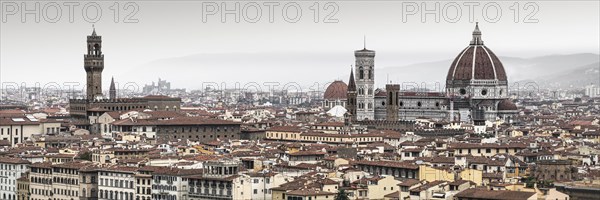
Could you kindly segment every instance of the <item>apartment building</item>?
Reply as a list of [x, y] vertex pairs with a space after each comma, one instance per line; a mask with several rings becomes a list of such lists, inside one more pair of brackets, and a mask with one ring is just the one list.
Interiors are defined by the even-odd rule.
[[152, 166], [145, 166], [138, 169], [138, 173], [135, 174], [135, 190], [136, 188], [135, 199], [138, 200], [151, 200], [152, 190], [152, 173], [156, 167]]
[[99, 167], [95, 165], [88, 165], [79, 169], [79, 174], [80, 178], [79, 187], [81, 192], [80, 195], [79, 199], [82, 200], [97, 200], [98, 198], [98, 173]]
[[155, 168], [152, 173], [152, 193], [151, 195], [153, 200], [167, 200], [188, 199], [188, 178], [185, 176], [193, 175], [202, 174], [203, 170], [201, 169], [182, 169], [170, 167], [162, 167], [158, 168]]
[[135, 186], [135, 175], [138, 168], [134, 167], [116, 166], [110, 166], [112, 167], [103, 168], [98, 170], [98, 175], [99, 181], [98, 186], [99, 196], [98, 200], [134, 200], [134, 194], [136, 193]]
[[204, 173], [201, 175], [188, 176], [189, 188], [189, 200], [210, 200], [214, 199], [231, 200], [247, 200], [251, 199], [251, 185], [249, 176], [239, 175], [238, 174], [241, 164], [239, 161], [227, 160], [221, 160], [217, 161], [209, 161], [204, 164]]
[[78, 199], [80, 194], [79, 182], [80, 178], [79, 169], [91, 164], [92, 163], [86, 162], [71, 162], [67, 163], [56, 164], [52, 165], [52, 198], [58, 200], [63, 200]]
[[19, 158], [4, 157], [0, 157], [0, 198], [8, 200], [13, 200], [17, 199], [17, 180], [24, 174], [29, 171], [30, 162], [26, 160]]
[[31, 197], [30, 195], [31, 200], [43, 200], [52, 199], [54, 194], [53, 193], [53, 187], [52, 189], [53, 179], [52, 175], [53, 171], [52, 168], [52, 164], [48, 162], [41, 162], [39, 163], [33, 163], [30, 167], [30, 189]]

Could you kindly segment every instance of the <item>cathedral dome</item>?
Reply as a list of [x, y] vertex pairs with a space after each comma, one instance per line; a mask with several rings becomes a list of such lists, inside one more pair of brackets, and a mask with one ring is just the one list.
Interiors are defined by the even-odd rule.
[[342, 81], [338, 80], [336, 80], [328, 86], [324, 94], [324, 99], [330, 100], [347, 99], [347, 94], [348, 88], [347, 84]]
[[498, 110], [516, 110], [518, 109], [516, 105], [509, 99], [505, 99], [500, 102], [499, 102], [498, 106]]
[[454, 59], [447, 75], [447, 84], [451, 86], [457, 84], [464, 84], [473, 81], [497, 81], [497, 84], [506, 85], [507, 77], [503, 65], [495, 54], [488, 48], [484, 45], [481, 39], [481, 32], [479, 28], [477, 24], [473, 33], [473, 39], [468, 47], [466, 48]]

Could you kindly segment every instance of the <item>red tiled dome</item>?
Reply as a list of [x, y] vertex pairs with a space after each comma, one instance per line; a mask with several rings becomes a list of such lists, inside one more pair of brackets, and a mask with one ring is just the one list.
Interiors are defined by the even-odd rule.
[[336, 80], [338, 81], [335, 81], [328, 86], [324, 94], [324, 99], [331, 100], [343, 99], [347, 99], [347, 94], [348, 88], [347, 84], [342, 81]]
[[503, 65], [495, 54], [490, 49], [483, 45], [483, 41], [481, 41], [481, 33], [479, 30], [478, 26], [476, 26], [471, 44], [460, 53], [453, 62], [448, 72], [447, 79], [449, 83], [461, 82], [473, 80], [497, 80], [503, 82], [507, 82], [507, 77]]
[[503, 99], [498, 105], [498, 110], [516, 110], [518, 109], [516, 105], [509, 99]]

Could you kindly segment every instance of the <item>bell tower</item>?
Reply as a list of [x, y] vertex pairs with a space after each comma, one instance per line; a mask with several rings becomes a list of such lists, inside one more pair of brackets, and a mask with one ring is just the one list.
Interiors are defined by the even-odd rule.
[[399, 97], [400, 85], [398, 84], [387, 84], [386, 87], [387, 94], [386, 97], [387, 97], [386, 104], [386, 120], [391, 121], [398, 121], [399, 115], [399, 103], [398, 101]]
[[102, 96], [102, 72], [104, 68], [104, 58], [101, 50], [102, 46], [102, 41], [101, 37], [96, 34], [95, 28], [94, 27], [92, 34], [87, 37], [87, 54], [84, 55], [84, 68], [86, 72], [87, 96], [87, 100], [92, 100], [98, 97]]
[[366, 49], [366, 38], [365, 40], [365, 47], [361, 50], [357, 50], [354, 52], [355, 56], [356, 85], [357, 92], [356, 97], [356, 103], [357, 107], [356, 112], [356, 118], [358, 121], [367, 120], [373, 120], [374, 118], [374, 74], [374, 63], [375, 51]]

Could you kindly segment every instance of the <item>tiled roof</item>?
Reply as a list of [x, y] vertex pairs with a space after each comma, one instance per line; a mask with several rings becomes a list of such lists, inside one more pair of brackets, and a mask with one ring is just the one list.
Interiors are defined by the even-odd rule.
[[329, 85], [324, 93], [324, 99], [331, 100], [335, 100], [339, 99], [344, 101], [347, 97], [348, 86], [342, 81], [335, 81]]
[[331, 195], [335, 195], [335, 193], [325, 191], [321, 191], [320, 189], [311, 188], [309, 189], [305, 189], [295, 190], [287, 192], [287, 195], [302, 196], [316, 196]]
[[400, 186], [405, 186], [409, 187], [420, 183], [420, 181], [416, 179], [408, 179], [401, 181], [402, 182], [396, 185]]
[[5, 157], [0, 157], [0, 163], [11, 164], [29, 164], [31, 163], [27, 160], [21, 159], [22, 158]]
[[510, 191], [508, 190], [493, 190], [479, 189], [471, 188], [460, 192], [455, 195], [455, 197], [469, 199], [478, 199], [501, 200], [526, 200], [536, 194], [535, 192]]
[[424, 191], [430, 188], [441, 184], [446, 183], [446, 181], [438, 180], [430, 182], [429, 182], [418, 187], [410, 189], [411, 192], [419, 192]]
[[269, 128], [267, 131], [287, 132], [300, 132], [302, 131], [301, 127], [295, 126], [276, 126]]
[[41, 123], [38, 121], [32, 121], [26, 117], [15, 117], [11, 118], [0, 118], [0, 124], [5, 125], [37, 125]]
[[419, 169], [419, 166], [411, 162], [403, 161], [402, 162], [396, 161], [356, 161], [351, 164], [355, 165], [359, 165], [376, 166], [388, 167], [397, 168], [418, 169]]
[[459, 149], [474, 148], [472, 149], [479, 148], [489, 148], [493, 149], [497, 148], [501, 149], [506, 148], [517, 148], [522, 149], [527, 148], [528, 145], [524, 143], [519, 143], [515, 142], [513, 143], [501, 143], [503, 144], [497, 143], [453, 143], [449, 144], [449, 148], [455, 149]]
[[69, 162], [57, 164], [54, 164], [53, 167], [62, 168], [76, 169], [80, 169], [86, 167], [86, 166], [95, 165], [91, 162], [87, 161], [83, 161], [81, 162]]
[[165, 120], [147, 119], [139, 119], [135, 120], [129, 119], [124, 119], [116, 121], [111, 124], [115, 125], [154, 125], [158, 126], [181, 125], [236, 125], [241, 123], [231, 121], [215, 119], [210, 119], [198, 117], [177, 117], [177, 118]]

